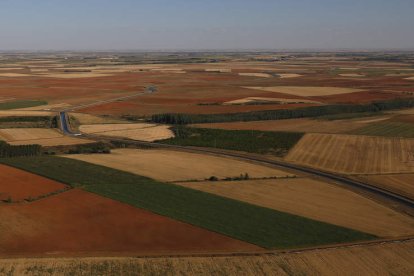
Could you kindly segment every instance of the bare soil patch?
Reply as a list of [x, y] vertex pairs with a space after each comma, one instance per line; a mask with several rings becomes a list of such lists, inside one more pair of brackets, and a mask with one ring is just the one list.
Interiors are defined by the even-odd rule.
[[0, 256], [11, 256], [15, 255], [30, 256], [42, 256], [49, 255], [66, 256], [75, 255], [79, 256], [86, 255], [93, 256], [119, 254], [165, 254], [189, 252], [211, 252], [249, 250], [259, 250], [256, 246], [164, 217], [80, 190], [75, 189], [28, 204], [8, 205], [0, 206]]
[[342, 133], [354, 130], [360, 128], [369, 122], [361, 120], [339, 120], [333, 121], [323, 120], [307, 119], [302, 119], [273, 120], [265, 121], [239, 122], [217, 123], [194, 124], [193, 126], [203, 128], [213, 128], [235, 130], [250, 130], [273, 131], [290, 131], [295, 132], [318, 133]]
[[64, 189], [67, 185], [33, 174], [24, 171], [0, 164], [0, 201], [5, 200], [10, 200], [14, 202], [32, 198], [33, 199], [38, 197], [44, 195]]
[[162, 181], [203, 180], [212, 176], [220, 178], [233, 177], [237, 177], [241, 174], [248, 173], [250, 177], [260, 178], [265, 177], [286, 176], [291, 174], [283, 171], [254, 164], [233, 159], [208, 155], [167, 150], [150, 150], [128, 149], [115, 149], [111, 154], [103, 155], [96, 154], [92, 155], [83, 154], [77, 155], [69, 155], [65, 157], [84, 161], [109, 167], [133, 173]]

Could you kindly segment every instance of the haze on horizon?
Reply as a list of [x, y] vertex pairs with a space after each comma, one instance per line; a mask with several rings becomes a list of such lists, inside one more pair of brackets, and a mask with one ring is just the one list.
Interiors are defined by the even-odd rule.
[[351, 0], [347, 1], [335, 0], [261, 0], [257, 1], [239, 0], [212, 0], [208, 1], [188, 0], [156, 0], [148, 1], [120, 0], [116, 1], [102, 0], [41, 0], [37, 1], [25, 0], [2, 0], [0, 4], [0, 50], [22, 51], [27, 50], [158, 50], [173, 49], [177, 50], [248, 49], [414, 49], [414, 1], [410, 0]]

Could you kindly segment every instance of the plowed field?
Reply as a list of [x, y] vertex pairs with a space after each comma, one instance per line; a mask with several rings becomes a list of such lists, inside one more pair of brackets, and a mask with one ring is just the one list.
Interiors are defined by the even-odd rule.
[[17, 169], [7, 166], [0, 164], [0, 201], [3, 200], [20, 201], [25, 199], [34, 198], [64, 189], [66, 185], [46, 178]]
[[253, 250], [259, 250], [256, 246], [161, 216], [83, 191], [74, 189], [67, 192], [28, 204], [0, 205], [0, 256], [23, 255], [27, 256], [42, 255], [84, 255], [141, 254], [224, 251]]

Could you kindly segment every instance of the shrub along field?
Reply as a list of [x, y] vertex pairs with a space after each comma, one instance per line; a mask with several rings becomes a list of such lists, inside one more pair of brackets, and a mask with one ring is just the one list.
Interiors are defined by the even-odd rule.
[[66, 158], [47, 156], [41, 157], [17, 158], [0, 159], [2, 163], [16, 167], [110, 198], [175, 219], [267, 248], [286, 248], [312, 246], [316, 245], [374, 239], [375, 236], [357, 231], [257, 206], [199, 191], [189, 189], [171, 184], [162, 183], [148, 178], [104, 167]]
[[268, 153], [280, 156], [285, 155], [302, 137], [304, 133], [290, 132], [273, 132], [261, 131], [239, 130], [206, 129], [202, 128], [193, 128], [181, 126], [178, 126], [173, 128], [175, 137], [157, 142], [168, 144], [187, 146], [209, 147], [250, 152], [255, 153]]
[[15, 109], [26, 108], [44, 105], [48, 105], [46, 101], [32, 100], [20, 100], [18, 101], [6, 102], [0, 103], [0, 110], [6, 110]]

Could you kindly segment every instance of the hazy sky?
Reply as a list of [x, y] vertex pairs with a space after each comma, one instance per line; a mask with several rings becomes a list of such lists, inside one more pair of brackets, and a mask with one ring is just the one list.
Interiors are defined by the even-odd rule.
[[316, 48], [332, 49], [337, 48], [414, 48], [414, 0], [150, 0], [146, 1], [136, 0], [0, 0], [0, 50], [112, 50], [209, 49], [293, 49]]

